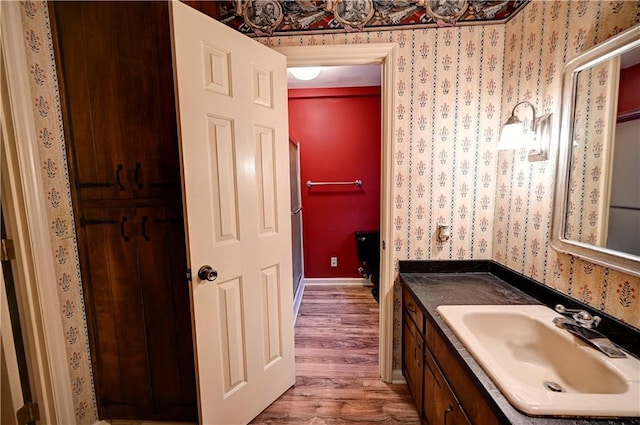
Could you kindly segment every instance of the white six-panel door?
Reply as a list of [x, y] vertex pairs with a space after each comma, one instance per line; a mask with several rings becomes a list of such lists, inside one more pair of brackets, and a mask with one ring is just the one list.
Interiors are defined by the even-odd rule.
[[[172, 28], [175, 79], [182, 162], [188, 257], [193, 276], [191, 295], [199, 395], [200, 422], [208, 424], [247, 423], [290, 387], [295, 380], [290, 212], [289, 207], [288, 130], [285, 57], [178, 1], [172, 1]], [[209, 264], [218, 274], [214, 281], [198, 278], [198, 269]]]

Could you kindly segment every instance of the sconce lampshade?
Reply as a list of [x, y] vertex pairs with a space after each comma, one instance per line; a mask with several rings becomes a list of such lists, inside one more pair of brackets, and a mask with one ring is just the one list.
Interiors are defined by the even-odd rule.
[[[502, 128], [500, 139], [496, 150], [516, 150], [525, 147], [532, 147], [533, 140], [535, 132], [534, 129], [536, 118], [535, 109], [531, 103], [524, 101], [517, 104], [513, 109], [511, 115]], [[533, 118], [531, 122], [531, 130], [527, 129], [524, 122], [515, 115], [515, 111], [518, 106], [524, 104], [530, 106], [533, 113]]]
[[322, 67], [295, 67], [291, 68], [288, 68], [288, 70], [294, 78], [299, 80], [306, 81], [312, 80], [318, 77], [322, 71]]

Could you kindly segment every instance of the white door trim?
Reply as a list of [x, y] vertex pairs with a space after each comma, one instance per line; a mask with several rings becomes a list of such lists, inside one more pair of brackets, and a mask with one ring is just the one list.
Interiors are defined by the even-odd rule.
[[0, 411], [0, 419], [7, 419], [12, 416], [15, 424], [15, 413], [25, 404], [22, 392], [22, 383], [20, 378], [18, 361], [14, 336], [12, 330], [12, 324], [9, 309], [8, 299], [6, 293], [6, 286], [4, 278], [4, 274], [0, 274], [0, 281], [2, 284], [0, 296], [0, 322], [4, 325], [0, 327], [2, 380], [0, 383], [2, 402], [2, 409], [11, 406], [11, 413], [7, 414]]
[[6, 216], [7, 231], [11, 231], [14, 238], [17, 260], [16, 282], [20, 282], [17, 294], [24, 323], [26, 347], [34, 397], [39, 404], [42, 423], [61, 424], [76, 422], [65, 344], [64, 332], [58, 297], [50, 236], [45, 204], [46, 197], [41, 182], [38, 140], [31, 101], [31, 93], [28, 79], [29, 73], [24, 48], [24, 32], [21, 19], [19, 2], [2, 2], [0, 6], [1, 32], [0, 38], [6, 82], [2, 88], [2, 123], [2, 203]]
[[395, 275], [394, 270], [392, 246], [392, 229], [391, 222], [393, 199], [392, 195], [393, 153], [394, 118], [393, 120], [394, 102], [395, 60], [397, 52], [397, 43], [381, 43], [380, 44], [303, 46], [273, 48], [286, 56], [288, 67], [381, 64], [382, 69], [382, 85], [381, 89], [382, 103], [381, 183], [380, 230], [381, 240], [386, 244], [386, 249], [381, 251], [380, 278], [380, 322], [379, 357], [380, 373], [382, 380], [389, 383], [393, 380], [393, 306], [394, 299], [393, 284]]

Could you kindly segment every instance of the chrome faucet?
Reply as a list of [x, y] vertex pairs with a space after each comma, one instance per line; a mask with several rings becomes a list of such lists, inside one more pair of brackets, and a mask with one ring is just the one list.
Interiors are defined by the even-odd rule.
[[600, 316], [593, 316], [585, 310], [572, 309], [568, 309], [560, 303], [555, 306], [555, 311], [561, 314], [570, 315], [574, 321], [583, 326], [590, 329], [597, 327], [601, 320]]
[[599, 332], [592, 329], [600, 323], [601, 319], [599, 316], [593, 316], [584, 310], [568, 309], [560, 304], [555, 306], [555, 311], [571, 317], [557, 317], [552, 322], [559, 328], [565, 329], [582, 340], [600, 351], [609, 357], [616, 358], [622, 358], [627, 357], [625, 353], [614, 345], [609, 339]]

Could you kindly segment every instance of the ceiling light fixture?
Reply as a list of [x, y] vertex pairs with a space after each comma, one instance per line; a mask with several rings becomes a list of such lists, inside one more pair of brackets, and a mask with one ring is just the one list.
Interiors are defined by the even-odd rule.
[[294, 78], [299, 80], [306, 81], [312, 80], [318, 77], [322, 70], [322, 67], [295, 67], [291, 68], [288, 68], [288, 70]]

